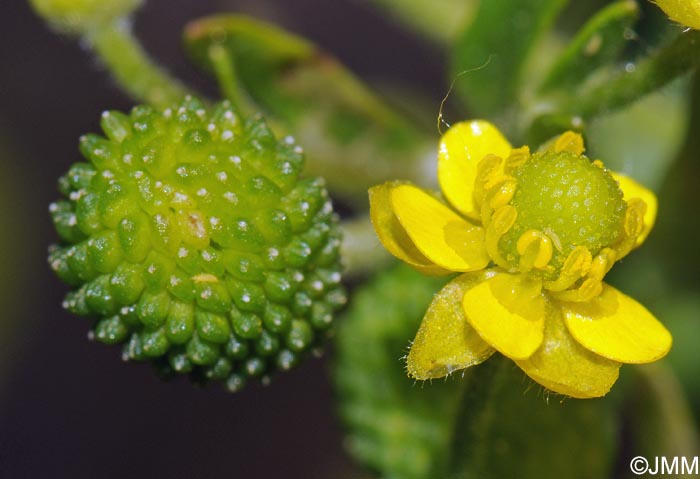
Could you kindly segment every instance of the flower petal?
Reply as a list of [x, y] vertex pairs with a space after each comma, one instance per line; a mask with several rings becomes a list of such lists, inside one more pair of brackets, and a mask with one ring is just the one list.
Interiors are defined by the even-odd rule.
[[644, 201], [647, 207], [644, 217], [644, 225], [641, 233], [637, 239], [636, 246], [638, 247], [644, 242], [654, 225], [658, 209], [658, 202], [655, 194], [650, 190], [638, 183], [634, 180], [620, 173], [611, 172], [614, 179], [618, 182], [623, 194], [623, 199], [627, 201], [633, 198], [638, 198]]
[[625, 363], [645, 363], [655, 361], [666, 355], [672, 344], [671, 334], [644, 306], [611, 286], [604, 284], [602, 293], [591, 301], [583, 303], [560, 303], [567, 326], [572, 335], [581, 345], [597, 354], [613, 360]]
[[451, 274], [451, 272], [434, 264], [417, 249], [396, 217], [392, 209], [390, 200], [391, 190], [402, 183], [398, 182], [389, 182], [384, 184], [373, 187], [369, 189], [370, 211], [370, 217], [375, 230], [380, 241], [391, 254], [418, 270], [426, 274], [435, 275]]
[[511, 151], [511, 145], [494, 125], [486, 121], [479, 120], [454, 124], [441, 138], [438, 154], [438, 179], [442, 192], [451, 204], [463, 214], [478, 218], [473, 201], [473, 188], [479, 161], [488, 154], [493, 154], [505, 159]]
[[541, 291], [541, 283], [529, 279], [524, 275], [499, 274], [473, 287], [464, 295], [463, 306], [469, 322], [484, 340], [503, 354], [513, 359], [527, 359], [542, 345], [545, 317], [545, 300]]
[[620, 363], [601, 357], [587, 350], [577, 343], [566, 328], [560, 309], [555, 305], [549, 304], [545, 307], [547, 315], [542, 346], [529, 358], [515, 362], [523, 371], [534, 380], [554, 392], [577, 398], [588, 398], [604, 396], [610, 389], [618, 378]]
[[443, 377], [455, 371], [481, 363], [493, 354], [494, 350], [477, 333], [468, 323], [462, 307], [462, 299], [466, 291], [487, 278], [490, 273], [484, 272], [464, 273], [446, 285], [434, 298], [424, 318], [413, 342], [407, 360], [407, 368], [409, 376], [422, 380]]
[[391, 205], [396, 216], [408, 235], [420, 252], [437, 265], [453, 271], [475, 271], [485, 268], [490, 261], [485, 248], [483, 228], [469, 223], [445, 205], [426, 192], [414, 186], [405, 184], [397, 186], [391, 190]]

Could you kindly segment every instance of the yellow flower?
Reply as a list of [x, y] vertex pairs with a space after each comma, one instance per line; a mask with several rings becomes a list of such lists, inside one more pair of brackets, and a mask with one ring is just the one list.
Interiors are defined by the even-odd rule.
[[700, 0], [655, 0], [655, 2], [671, 19], [679, 23], [700, 31]]
[[568, 131], [531, 153], [528, 147], [513, 148], [493, 125], [483, 120], [456, 124], [442, 137], [438, 155], [438, 178], [446, 203], [440, 197], [405, 182], [391, 182], [370, 188], [370, 214], [381, 243], [394, 255], [418, 270], [431, 275], [461, 273], [436, 295], [423, 320], [407, 358], [408, 374], [418, 379], [438, 378], [482, 362], [497, 351], [512, 359], [530, 377], [552, 391], [579, 398], [605, 396], [618, 377], [620, 363], [651, 363], [669, 352], [672, 336], [644, 306], [602, 281], [615, 262], [643, 243], [655, 221], [657, 203], [654, 194], [628, 177], [608, 171], [599, 160], [591, 162], [585, 155], [582, 136]]

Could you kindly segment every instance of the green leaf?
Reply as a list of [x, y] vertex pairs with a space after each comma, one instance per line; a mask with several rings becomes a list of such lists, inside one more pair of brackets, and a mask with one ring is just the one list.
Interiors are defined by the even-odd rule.
[[615, 448], [616, 423], [610, 401], [606, 399], [589, 399], [585, 400], [563, 399], [540, 393], [541, 387], [530, 388], [522, 372], [509, 360], [499, 355], [470, 371], [467, 377], [468, 385], [461, 403], [461, 411], [455, 423], [450, 465], [451, 478], [495, 479], [516, 477], [520, 479], [600, 478], [609, 477], [613, 463]]
[[471, 109], [471, 114], [479, 116], [491, 116], [514, 104], [521, 92], [521, 87], [524, 81], [523, 69], [536, 42], [551, 24], [556, 16], [565, 5], [568, 0], [489, 0], [480, 2], [479, 8], [471, 24], [458, 38], [452, 52], [450, 73], [456, 81], [455, 88]]
[[[185, 40], [187, 50], [196, 63], [217, 75], [224, 91], [237, 102], [241, 95], [234, 93], [237, 88], [244, 89], [272, 120], [276, 120], [278, 129], [293, 133], [306, 150], [310, 173], [325, 177], [335, 192], [366, 203], [366, 190], [369, 186], [389, 179], [397, 167], [405, 178], [420, 181], [424, 175], [423, 161], [427, 151], [432, 151], [435, 144], [405, 118], [391, 109], [340, 63], [306, 40], [268, 24], [241, 15], [217, 15], [192, 22], [186, 27]], [[238, 87], [232, 85], [234, 81], [241, 82]]]
[[688, 31], [682, 33], [668, 45], [653, 52], [637, 61], [615, 66], [601, 68], [592, 75], [570, 95], [550, 99], [548, 109], [549, 113], [545, 113], [535, 119], [530, 126], [528, 136], [529, 141], [536, 143], [552, 136], [566, 129], [581, 129], [586, 122], [599, 115], [609, 113], [626, 106], [666, 85], [673, 80], [697, 69], [700, 64], [700, 31]]
[[444, 454], [448, 447], [451, 426], [464, 382], [457, 380], [437, 381], [429, 383], [417, 383], [406, 375], [405, 366], [402, 359], [434, 294], [445, 281], [423, 276], [402, 265], [378, 276], [372, 281], [355, 292], [352, 304], [337, 334], [335, 378], [342, 417], [348, 428], [347, 444], [351, 453], [364, 464], [381, 472], [382, 477], [407, 478], [445, 477], [435, 471], [444, 463]]
[[689, 31], [681, 34], [668, 46], [653, 54], [634, 63], [627, 64], [597, 78], [576, 95], [577, 100], [570, 108], [584, 118], [589, 118], [604, 111], [609, 111], [624, 106], [645, 95], [667, 84], [672, 80], [697, 68], [700, 64], [700, 31]]
[[401, 22], [434, 40], [442, 42], [447, 42], [453, 38], [473, 10], [476, 2], [472, 0], [373, 0], [373, 2], [384, 9]]
[[648, 187], [658, 190], [665, 178], [667, 172], [677, 157], [684, 143], [689, 124], [690, 106], [688, 99], [688, 81], [682, 79], [620, 110], [597, 117], [590, 123], [588, 131], [589, 156], [601, 159], [611, 169], [629, 175]]
[[540, 88], [541, 93], [548, 90], [569, 88], [581, 82], [594, 70], [616, 59], [622, 51], [629, 40], [628, 30], [637, 20], [639, 16], [639, 8], [634, 0], [622, 0], [611, 4], [602, 9], [587, 22], [556, 61]]

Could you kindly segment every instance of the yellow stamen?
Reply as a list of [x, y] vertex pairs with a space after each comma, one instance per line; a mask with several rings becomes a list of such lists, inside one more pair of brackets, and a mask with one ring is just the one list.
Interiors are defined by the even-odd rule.
[[219, 281], [217, 277], [211, 274], [206, 273], [202, 273], [194, 276], [191, 278], [197, 283], [213, 282], [217, 282]]
[[558, 278], [553, 281], [549, 281], [545, 283], [545, 288], [554, 292], [563, 291], [570, 287], [582, 277], [586, 275], [590, 269], [592, 264], [592, 256], [589, 250], [583, 246], [577, 246], [567, 257], [562, 267]]
[[572, 131], [567, 131], [558, 137], [554, 144], [553, 149], [555, 153], [565, 152], [569, 152], [580, 156], [585, 150], [583, 139], [581, 135]]
[[499, 208], [499, 207], [507, 205], [513, 197], [516, 187], [516, 181], [511, 177], [510, 177], [504, 175], [492, 182], [488, 182], [486, 186], [486, 203], [494, 210]]
[[616, 260], [616, 252], [610, 248], [604, 248], [595, 258], [592, 262], [590, 271], [587, 276], [601, 282], [605, 275], [610, 271]]
[[599, 295], [602, 291], [602, 282], [591, 278], [586, 278], [578, 289], [568, 289], [563, 291], [551, 292], [550, 294], [558, 300], [572, 302], [584, 302], [589, 301]]
[[628, 254], [636, 245], [637, 239], [644, 229], [644, 216], [647, 207], [645, 202], [638, 198], [631, 198], [628, 202], [623, 224], [622, 238], [612, 247], [616, 253], [616, 259], [619, 260]]
[[484, 157], [478, 164], [476, 178], [474, 184], [473, 199], [476, 210], [479, 211], [481, 206], [484, 201], [486, 192], [486, 184], [496, 176], [501, 175], [503, 159], [501, 157], [490, 154]]
[[500, 239], [513, 225], [517, 218], [517, 210], [512, 206], [508, 205], [501, 207], [494, 212], [490, 222], [486, 230], [486, 236], [485, 240], [487, 252], [493, 261], [500, 266], [507, 269], [512, 267], [501, 254], [498, 246]]
[[508, 174], [512, 173], [512, 171], [521, 166], [530, 158], [530, 150], [528, 146], [524, 146], [520, 148], [513, 149], [510, 154], [505, 160], [504, 171]]
[[530, 230], [525, 233], [518, 239], [517, 246], [517, 250], [520, 255], [520, 259], [519, 268], [521, 272], [529, 272], [532, 268], [545, 269], [552, 257], [553, 251], [552, 241], [548, 236], [537, 230]]

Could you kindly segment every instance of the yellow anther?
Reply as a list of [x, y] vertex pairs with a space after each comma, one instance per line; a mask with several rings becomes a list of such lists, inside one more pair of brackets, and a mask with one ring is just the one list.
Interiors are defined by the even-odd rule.
[[523, 165], [530, 157], [530, 150], [528, 146], [524, 146], [520, 148], [513, 149], [510, 154], [505, 161], [504, 170], [506, 173], [510, 173], [517, 168]]
[[486, 229], [485, 241], [487, 253], [495, 263], [502, 267], [510, 270], [512, 267], [501, 254], [499, 247], [499, 242], [501, 238], [513, 225], [517, 218], [517, 210], [512, 206], [508, 205], [501, 207], [494, 212], [490, 222]]
[[589, 301], [602, 293], [602, 282], [589, 278], [584, 280], [579, 288], [575, 289], [568, 289], [564, 291], [552, 292], [551, 295], [560, 301], [577, 302], [584, 302]]
[[513, 178], [503, 175], [494, 182], [488, 181], [486, 188], [486, 203], [494, 210], [499, 208], [508, 204], [513, 197], [516, 189], [517, 183]]
[[646, 204], [643, 200], [636, 198], [631, 198], [628, 202], [623, 223], [623, 231], [620, 239], [613, 247], [616, 254], [616, 261], [627, 255], [636, 245], [637, 239], [642, 232], [644, 227], [644, 215], [646, 211]]
[[626, 235], [635, 238], [642, 232], [644, 224], [643, 218], [646, 211], [646, 203], [638, 198], [633, 198], [629, 200], [624, 222], [624, 230]]
[[517, 218], [517, 211], [514, 206], [506, 205], [495, 210], [490, 226], [495, 232], [501, 236], [507, 232], [514, 224]]
[[503, 160], [501, 157], [491, 154], [484, 156], [477, 166], [477, 172], [474, 184], [473, 198], [475, 206], [478, 211], [484, 199], [486, 191], [486, 184], [496, 176], [500, 176], [502, 174]]
[[194, 276], [192, 278], [195, 283], [203, 283], [210, 282], [215, 283], [219, 281], [219, 279], [215, 276], [211, 274], [206, 273], [202, 273]]
[[596, 167], [601, 169], [605, 169], [605, 165], [604, 164], [601, 160], [597, 159], [597, 160], [592, 161], [592, 165]]
[[519, 268], [521, 272], [528, 272], [533, 268], [544, 269], [548, 264], [552, 257], [553, 251], [552, 241], [548, 236], [537, 230], [530, 230], [520, 236], [517, 242], [517, 250], [520, 255], [520, 259]]
[[554, 153], [569, 152], [580, 156], [585, 150], [583, 139], [581, 135], [572, 131], [567, 131], [558, 137], [553, 146]]
[[567, 257], [562, 267], [558, 278], [553, 281], [549, 281], [545, 283], [545, 288], [551, 291], [563, 291], [572, 286], [577, 281], [588, 273], [591, 268], [592, 262], [592, 256], [589, 250], [583, 246], [576, 246]]
[[610, 271], [616, 260], [617, 254], [612, 248], [605, 248], [593, 259], [588, 276], [590, 278], [601, 282], [605, 275]]

